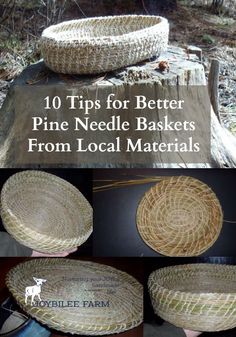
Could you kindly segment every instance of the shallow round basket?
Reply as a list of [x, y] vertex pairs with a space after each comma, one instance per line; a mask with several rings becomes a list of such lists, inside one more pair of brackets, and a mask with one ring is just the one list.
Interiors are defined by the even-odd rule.
[[54, 175], [40, 171], [22, 171], [11, 176], [5, 183], [1, 192], [1, 215], [4, 226], [9, 234], [10, 234], [20, 243], [37, 251], [48, 253], [55, 253], [69, 250], [79, 246], [87, 240], [92, 231], [92, 208], [89, 203], [77, 188], [66, 181]]
[[120, 16], [99, 17], [68, 21], [55, 25], [51, 26], [43, 31], [40, 44], [42, 55], [47, 66], [54, 71], [58, 73], [73, 74], [90, 74], [106, 72], [137, 63], [154, 56], [158, 56], [161, 52], [167, 50], [169, 29], [168, 21], [164, 18], [158, 16], [138, 15], [126, 15]]
[[163, 268], [155, 271], [149, 276], [148, 287], [154, 310], [156, 314], [165, 320], [179, 327], [192, 330], [201, 331], [217, 331], [230, 329], [236, 327], [236, 266], [205, 264], [188, 264]]
[[218, 237], [222, 228], [223, 216], [221, 206], [214, 192], [204, 183], [194, 178], [186, 176], [179, 176], [177, 177], [169, 177], [156, 184], [145, 194], [140, 203], [137, 210], [136, 220], [139, 233], [146, 244], [156, 251], [164, 255], [171, 256], [194, 256], [199, 255], [211, 247]]
[[[86, 335], [103, 335], [122, 332], [133, 328], [137, 326], [142, 322], [143, 316], [143, 291], [142, 286], [136, 279], [124, 272], [109, 266], [91, 262], [56, 258], [44, 259], [38, 259], [33, 260], [22, 263], [13, 268], [7, 275], [6, 283], [10, 291], [18, 303], [28, 314], [32, 316], [40, 322], [52, 328], [67, 333]], [[25, 301], [25, 294], [27, 287], [34, 286], [37, 282], [32, 278], [43, 279], [40, 291], [41, 302], [36, 296], [32, 305], [30, 295]]]

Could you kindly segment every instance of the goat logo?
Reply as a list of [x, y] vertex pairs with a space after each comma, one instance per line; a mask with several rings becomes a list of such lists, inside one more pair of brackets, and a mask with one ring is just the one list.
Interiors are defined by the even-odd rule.
[[42, 284], [46, 282], [48, 280], [42, 279], [41, 279], [33, 277], [33, 278], [36, 283], [36, 285], [26, 287], [25, 290], [25, 304], [27, 304], [27, 300], [30, 295], [31, 297], [31, 305], [33, 305], [35, 301], [34, 300], [35, 296], [37, 296], [39, 301], [41, 301], [40, 292], [41, 294], [41, 288]]

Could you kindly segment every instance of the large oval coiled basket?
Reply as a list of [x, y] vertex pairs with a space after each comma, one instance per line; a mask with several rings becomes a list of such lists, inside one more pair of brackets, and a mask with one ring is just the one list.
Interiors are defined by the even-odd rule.
[[148, 285], [150, 295], [155, 313], [165, 320], [179, 327], [192, 330], [201, 331], [217, 331], [230, 329], [236, 327], [236, 266], [205, 264], [189, 264], [162, 268], [155, 271], [149, 276]]
[[168, 43], [169, 27], [168, 22], [165, 18], [157, 16], [141, 15], [125, 15], [119, 16], [99, 17], [68, 21], [55, 25], [51, 26], [43, 31], [40, 44], [42, 55], [47, 66], [55, 72], [69, 74], [92, 74], [110, 71], [134, 64], [157, 55], [166, 50]]
[[[47, 259], [41, 259], [37, 258], [20, 264], [15, 267], [7, 274], [6, 283], [9, 289], [18, 303], [28, 314], [32, 316], [40, 322], [54, 329], [68, 333], [84, 335], [104, 335], [122, 332], [133, 328], [142, 323], [143, 317], [143, 287], [135, 278], [125, 272], [119, 270], [109, 266], [87, 261], [80, 261], [72, 259], [57, 259], [53, 258]], [[35, 284], [35, 278], [43, 280], [40, 295], [41, 301], [36, 295], [32, 306], [32, 299], [29, 295], [25, 300], [25, 289]], [[47, 300], [48, 305], [44, 305]]]
[[187, 176], [174, 176], [164, 178], [160, 182], [153, 186], [145, 193], [138, 206], [136, 218], [138, 230], [142, 238], [146, 244], [156, 251], [164, 255], [171, 256], [194, 256], [199, 255], [212, 246], [219, 236], [222, 227], [223, 219], [223, 212], [218, 198], [209, 186], [197, 179]]
[[86, 241], [92, 232], [93, 226], [93, 212], [90, 204], [78, 189], [68, 182], [54, 175], [45, 172], [32, 170], [19, 172], [11, 176], [5, 183], [1, 192], [1, 215], [4, 226], [10, 235], [22, 244], [35, 250], [46, 253], [54, 253], [66, 251], [79, 246]]

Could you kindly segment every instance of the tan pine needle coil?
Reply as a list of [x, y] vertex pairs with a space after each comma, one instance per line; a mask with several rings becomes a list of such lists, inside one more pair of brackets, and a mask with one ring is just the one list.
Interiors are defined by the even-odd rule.
[[169, 29], [168, 21], [164, 18], [158, 16], [140, 15], [126, 15], [122, 16], [114, 16], [90, 18], [69, 21], [51, 26], [43, 31], [41, 39], [41, 49], [42, 55], [47, 66], [54, 71], [58, 73], [73, 74], [92, 74], [106, 72], [137, 63], [144, 60], [159, 54], [167, 49]]
[[143, 197], [138, 207], [136, 218], [138, 230], [142, 238], [146, 244], [156, 251], [164, 255], [171, 256], [194, 256], [199, 255], [211, 247], [218, 237], [222, 228], [223, 216], [221, 206], [214, 192], [204, 183], [194, 178], [186, 176], [179, 176], [177, 177], [169, 177], [154, 185]]
[[53, 253], [65, 251], [79, 246], [86, 241], [92, 232], [93, 214], [92, 207], [79, 190], [68, 182], [54, 175], [45, 172], [32, 170], [19, 172], [11, 176], [5, 183], [1, 192], [1, 216], [5, 229], [20, 243], [37, 251], [48, 253]]
[[[109, 266], [91, 262], [56, 258], [44, 259], [37, 258], [20, 264], [15, 267], [7, 274], [6, 283], [10, 291], [22, 309], [32, 316], [40, 322], [54, 329], [67, 333], [86, 335], [104, 335], [122, 332], [133, 328], [142, 323], [143, 317], [143, 287], [135, 278], [124, 272]], [[25, 305], [25, 288], [34, 285], [33, 277], [46, 279], [41, 288], [41, 292], [40, 296], [42, 301], [63, 301], [64, 307], [35, 307], [31, 306], [29, 297]], [[93, 307], [82, 306], [85, 301], [95, 303], [96, 300], [101, 306]], [[65, 307], [68, 301], [74, 301], [70, 307]], [[102, 303], [110, 303], [106, 306], [102, 306]], [[72, 305], [76, 300], [78, 306]]]
[[230, 329], [236, 327], [236, 266], [205, 264], [189, 264], [162, 268], [153, 272], [149, 277], [148, 286], [150, 295], [155, 313], [167, 321], [179, 327], [191, 330], [202, 331], [217, 331]]

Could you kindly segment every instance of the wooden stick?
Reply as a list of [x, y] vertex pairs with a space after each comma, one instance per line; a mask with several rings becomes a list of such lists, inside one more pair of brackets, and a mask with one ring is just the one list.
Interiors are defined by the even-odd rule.
[[219, 108], [219, 102], [218, 100], [219, 96], [219, 92], [218, 88], [219, 84], [219, 78], [220, 64], [218, 60], [216, 59], [212, 59], [210, 69], [208, 81], [208, 89], [211, 103], [214, 111], [219, 121], [220, 121]]

